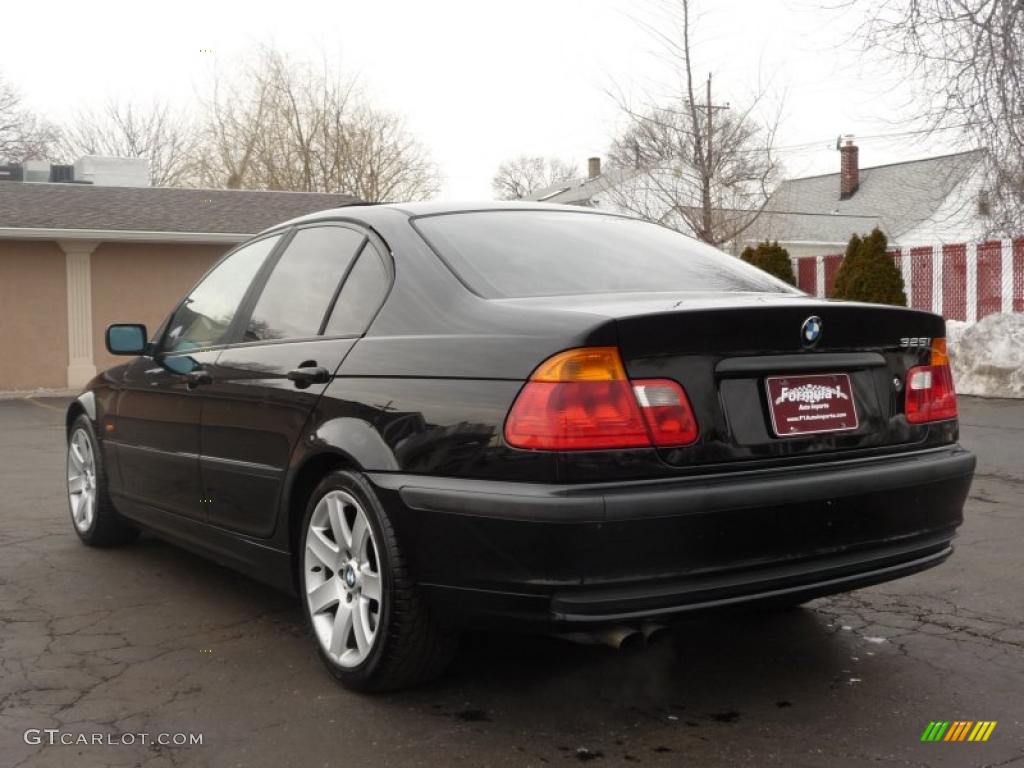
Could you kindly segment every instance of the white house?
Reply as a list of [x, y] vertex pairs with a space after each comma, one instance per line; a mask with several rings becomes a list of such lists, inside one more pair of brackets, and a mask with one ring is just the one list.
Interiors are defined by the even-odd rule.
[[885, 233], [891, 246], [902, 247], [945, 242], [969, 242], [984, 239], [988, 228], [988, 196], [984, 183], [984, 151], [978, 150], [865, 168], [859, 168], [859, 152], [852, 136], [845, 136], [840, 144], [840, 172], [783, 181], [771, 196], [762, 213], [744, 234], [740, 246], [767, 240], [777, 240], [793, 257], [842, 253], [852, 233], [865, 234], [877, 226]]

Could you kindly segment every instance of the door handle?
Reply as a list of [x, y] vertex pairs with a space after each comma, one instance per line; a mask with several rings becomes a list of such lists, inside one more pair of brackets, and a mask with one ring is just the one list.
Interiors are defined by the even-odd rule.
[[288, 372], [286, 375], [287, 379], [293, 382], [297, 388], [305, 388], [313, 384], [318, 384], [327, 383], [331, 378], [330, 372], [325, 368], [317, 366], [302, 366]]
[[185, 374], [187, 388], [192, 389], [202, 385], [207, 385], [212, 383], [212, 376], [205, 370], [199, 369]]

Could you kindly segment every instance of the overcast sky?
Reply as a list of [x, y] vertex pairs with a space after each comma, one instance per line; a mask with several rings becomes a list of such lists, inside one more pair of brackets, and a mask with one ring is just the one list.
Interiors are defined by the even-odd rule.
[[[490, 180], [501, 160], [523, 153], [561, 156], [585, 167], [587, 156], [604, 154], [621, 120], [608, 90], [616, 83], [636, 96], [665, 82], [669, 74], [636, 18], [649, 18], [650, 8], [637, 0], [523, 0], [512, 2], [445, 0], [360, 0], [245, 2], [47, 2], [7, 4], [4, 11], [6, 34], [0, 50], [0, 72], [20, 88], [31, 106], [57, 121], [71, 118], [77, 108], [102, 105], [108, 98], [163, 99], [186, 105], [209, 76], [211, 66], [226, 70], [257, 43], [270, 42], [297, 57], [330, 58], [358, 76], [377, 104], [404, 114], [413, 133], [430, 149], [445, 178], [442, 196], [447, 199], [491, 198]], [[905, 131], [911, 97], [901, 72], [866, 63], [853, 36], [858, 20], [854, 12], [823, 9], [833, 0], [693, 0], [700, 14], [694, 29], [696, 69], [715, 73], [715, 100], [741, 106], [762, 82], [770, 82], [769, 110], [784, 96], [783, 119], [777, 140], [788, 176], [838, 171], [837, 135], [857, 134], [862, 167], [937, 154], [954, 148], [920, 136], [870, 137]]]

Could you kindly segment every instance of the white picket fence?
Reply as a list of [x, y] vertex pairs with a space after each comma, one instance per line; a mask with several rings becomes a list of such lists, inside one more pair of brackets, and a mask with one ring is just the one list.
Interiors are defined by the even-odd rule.
[[[891, 253], [903, 276], [909, 306], [939, 313], [950, 319], [972, 322], [989, 314], [1001, 312], [1024, 312], [1024, 237], [975, 243], [936, 244], [893, 249]], [[823, 297], [831, 295], [836, 275], [843, 258], [843, 253], [821, 256], [798, 257], [793, 260], [799, 287], [806, 292]]]

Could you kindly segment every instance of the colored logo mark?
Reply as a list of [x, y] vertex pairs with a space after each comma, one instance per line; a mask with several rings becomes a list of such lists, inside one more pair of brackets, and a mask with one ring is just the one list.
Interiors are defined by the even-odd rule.
[[998, 721], [931, 721], [922, 734], [921, 741], [975, 741], [980, 742], [988, 740]]

